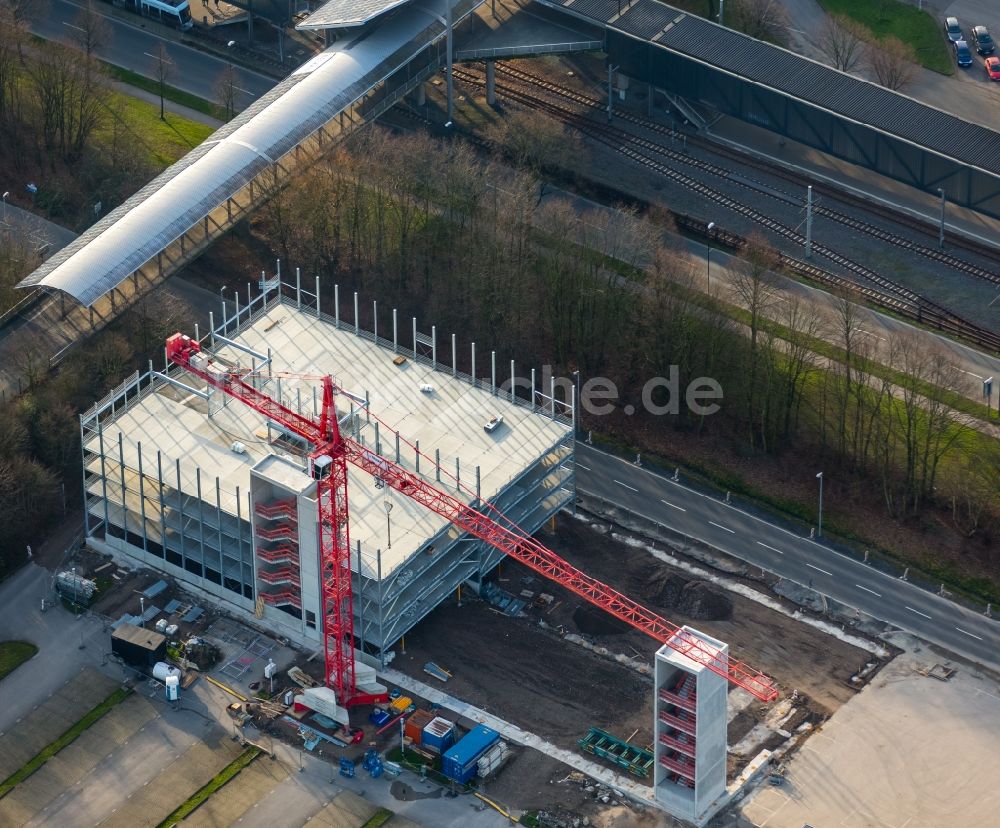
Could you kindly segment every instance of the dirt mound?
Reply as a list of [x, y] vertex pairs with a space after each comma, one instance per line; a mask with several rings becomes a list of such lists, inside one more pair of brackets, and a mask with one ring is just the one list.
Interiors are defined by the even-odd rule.
[[622, 634], [631, 630], [631, 626], [627, 623], [612, 616], [596, 607], [589, 605], [581, 605], [574, 611], [573, 620], [580, 632], [593, 636]]
[[693, 581], [687, 583], [683, 588], [676, 607], [679, 611], [696, 620], [729, 620], [732, 616], [733, 609], [731, 599], [724, 593], [706, 582]]
[[728, 596], [722, 591], [705, 582], [692, 580], [664, 571], [664, 567], [656, 566], [647, 568], [644, 579], [646, 583], [645, 597], [651, 604], [666, 610], [676, 610], [693, 620], [729, 620], [732, 616], [732, 603]]

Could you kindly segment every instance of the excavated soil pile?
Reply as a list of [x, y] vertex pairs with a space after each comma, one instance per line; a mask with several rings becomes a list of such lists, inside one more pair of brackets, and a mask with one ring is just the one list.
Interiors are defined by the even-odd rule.
[[689, 580], [678, 575], [666, 572], [662, 566], [654, 565], [649, 568], [648, 575], [646, 599], [657, 607], [670, 610], [677, 610], [693, 620], [729, 620], [732, 616], [733, 609], [731, 600], [723, 591], [706, 582]]

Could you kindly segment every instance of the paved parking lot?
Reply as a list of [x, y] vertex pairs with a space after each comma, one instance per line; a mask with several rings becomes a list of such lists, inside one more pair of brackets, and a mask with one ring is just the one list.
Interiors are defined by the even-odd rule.
[[1000, 804], [1000, 757], [995, 738], [1000, 729], [1000, 685], [995, 677], [979, 675], [961, 663], [955, 676], [947, 683], [915, 672], [943, 659], [912, 639], [905, 646], [915, 649], [896, 658], [880, 672], [872, 684], [837, 711], [788, 763], [784, 784], [779, 787], [762, 786], [739, 807], [743, 815], [757, 828], [801, 828], [804, 824], [858, 828], [926, 828], [996, 825]]
[[[173, 711], [158, 697], [148, 698], [145, 685], [138, 686], [138, 692], [119, 704], [0, 802], [0, 825], [49, 826], [131, 826], [155, 825], [236, 756], [242, 750], [217, 723], [189, 710]], [[18, 757], [17, 767], [55, 737], [46, 737], [49, 730], [62, 732], [86, 710], [96, 704], [92, 698], [58, 719], [58, 726], [47, 727], [37, 718], [51, 711], [41, 707], [5, 735], [5, 745], [29, 744]], [[117, 683], [91, 672], [87, 677], [100, 686], [100, 678], [114, 688]], [[75, 679], [66, 692], [74, 692], [83, 682]], [[62, 703], [62, 693], [52, 698]], [[96, 693], [103, 699], [108, 693]]]

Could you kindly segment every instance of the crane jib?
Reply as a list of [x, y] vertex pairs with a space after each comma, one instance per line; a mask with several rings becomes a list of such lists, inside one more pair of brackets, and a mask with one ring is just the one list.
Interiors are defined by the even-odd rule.
[[324, 628], [326, 632], [327, 678], [348, 705], [361, 699], [354, 686], [354, 648], [345, 644], [351, 637], [352, 615], [340, 603], [350, 604], [349, 560], [349, 551], [342, 550], [341, 535], [346, 537], [347, 507], [346, 475], [340, 470], [345, 460], [372, 475], [382, 485], [386, 485], [435, 512], [463, 531], [482, 540], [600, 608], [751, 693], [761, 701], [772, 702], [779, 695], [773, 681], [763, 673], [720, 653], [711, 645], [577, 569], [498, 512], [498, 520], [434, 486], [421, 477], [339, 433], [333, 399], [335, 391], [331, 377], [323, 377], [324, 405], [319, 423], [285, 407], [248, 382], [253, 372], [219, 368], [202, 351], [199, 343], [178, 333], [168, 338], [166, 348], [168, 358], [210, 384], [313, 443], [316, 453], [330, 454], [337, 482], [330, 482], [330, 497], [320, 497], [320, 526], [325, 526], [329, 549], [324, 551]]

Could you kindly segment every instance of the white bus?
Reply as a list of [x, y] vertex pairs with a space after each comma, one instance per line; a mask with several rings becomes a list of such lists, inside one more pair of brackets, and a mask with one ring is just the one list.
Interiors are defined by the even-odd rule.
[[194, 26], [188, 0], [111, 0], [115, 6], [128, 9], [184, 31], [189, 30]]

